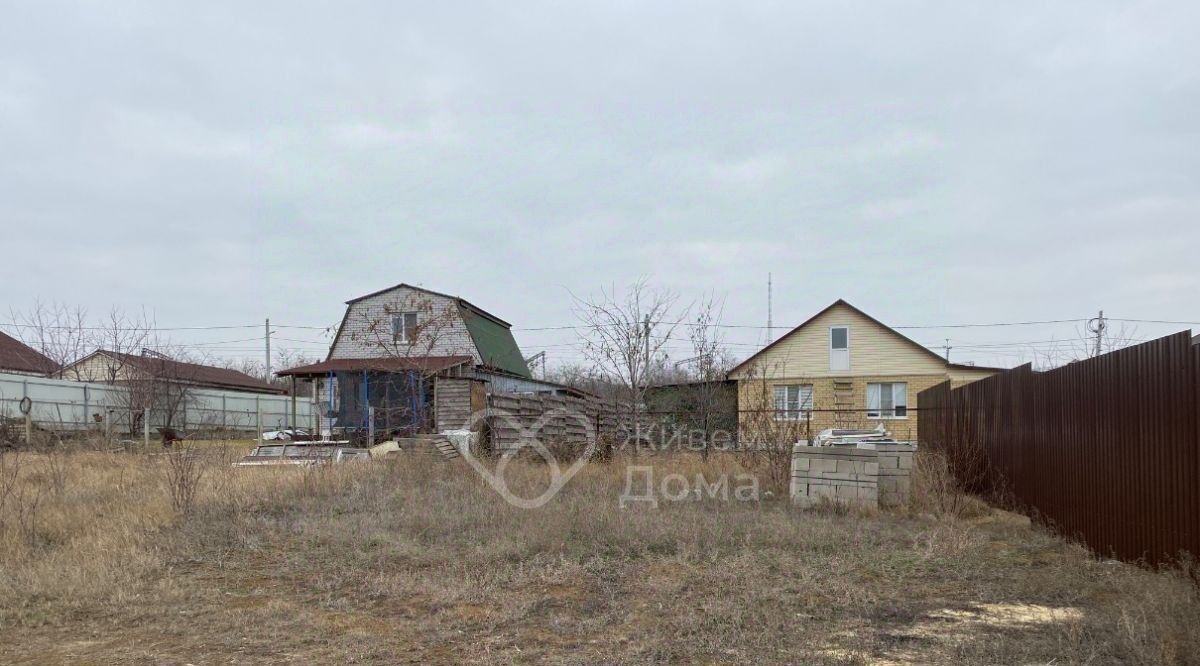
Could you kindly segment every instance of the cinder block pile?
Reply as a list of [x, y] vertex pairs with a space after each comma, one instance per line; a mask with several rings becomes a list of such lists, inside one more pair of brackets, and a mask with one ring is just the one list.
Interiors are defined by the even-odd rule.
[[794, 503], [803, 506], [813, 506], [825, 500], [876, 507], [892, 507], [905, 503], [908, 497], [915, 447], [907, 444], [881, 444], [865, 443], [854, 446], [815, 447], [802, 443], [793, 448], [791, 487], [791, 496]]

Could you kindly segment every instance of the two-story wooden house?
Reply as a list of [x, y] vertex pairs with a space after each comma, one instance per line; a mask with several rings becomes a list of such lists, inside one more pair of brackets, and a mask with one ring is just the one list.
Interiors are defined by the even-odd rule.
[[316, 383], [317, 412], [323, 415], [318, 428], [327, 433], [334, 429], [365, 430], [373, 412], [375, 432], [380, 434], [433, 432], [460, 428], [485, 407], [487, 392], [522, 393], [572, 391], [566, 387], [534, 379], [510, 330], [511, 324], [461, 298], [402, 283], [349, 301], [326, 360], [319, 363], [284, 370], [277, 374]]

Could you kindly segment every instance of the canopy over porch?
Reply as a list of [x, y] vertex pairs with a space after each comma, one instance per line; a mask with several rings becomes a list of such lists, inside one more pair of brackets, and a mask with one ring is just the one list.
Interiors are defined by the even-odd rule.
[[405, 436], [430, 430], [434, 424], [434, 388], [441, 377], [469, 375], [474, 366], [474, 358], [465, 356], [437, 356], [329, 359], [325, 361], [280, 371], [277, 375], [314, 382], [316, 386], [314, 393], [321, 406], [323, 432], [339, 432], [352, 439], [367, 437]]

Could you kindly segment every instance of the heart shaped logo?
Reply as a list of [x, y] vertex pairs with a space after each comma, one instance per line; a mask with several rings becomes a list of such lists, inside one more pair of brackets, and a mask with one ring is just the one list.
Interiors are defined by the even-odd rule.
[[[543, 506], [556, 496], [569, 481], [587, 464], [597, 447], [596, 433], [592, 420], [582, 413], [563, 409], [555, 409], [545, 412], [527, 429], [515, 415], [507, 411], [489, 408], [473, 414], [466, 429], [473, 431], [484, 419], [494, 426], [500, 425], [519, 433], [517, 445], [503, 451], [494, 470], [490, 470], [474, 455], [469, 446], [462, 447], [461, 454], [466, 461], [493, 489], [511, 505], [524, 509], [534, 509]], [[509, 463], [525, 447], [532, 448], [546, 463], [550, 472], [551, 484], [536, 498], [527, 498], [514, 494], [505, 480], [505, 472]], [[541, 439], [542, 429], [558, 419], [573, 420], [583, 424], [587, 444], [581, 456], [563, 470], [559, 462]]]

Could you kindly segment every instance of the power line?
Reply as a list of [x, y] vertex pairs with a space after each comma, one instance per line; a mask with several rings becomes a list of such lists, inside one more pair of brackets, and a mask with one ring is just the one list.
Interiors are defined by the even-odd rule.
[[[1074, 318], [1070, 319], [1018, 321], [1009, 322], [915, 325], [888, 326], [893, 329], [932, 329], [1017, 326], [1028, 325], [1037, 325], [1086, 322], [1089, 318]], [[521, 328], [511, 328], [515, 332], [527, 332], [590, 329], [597, 326], [576, 324], [568, 325]], [[769, 327], [760, 325], [726, 324], [722, 323], [710, 323], [702, 325], [717, 328], [765, 330]], [[672, 321], [660, 320], [651, 324], [658, 325], [671, 325], [700, 326], [700, 324], [686, 320]], [[622, 324], [604, 324], [604, 326], [622, 326]]]
[[1144, 323], [1159, 324], [1182, 325], [1195, 325], [1200, 326], [1200, 322], [1194, 321], [1182, 321], [1160, 320], [1134, 319], [1130, 319], [1106, 317], [1104, 318], [1108, 321], [1113, 321], [1131, 323]]
[[[259, 328], [261, 324], [164, 327], [151, 326], [147, 327], [136, 326], [124, 327], [100, 326], [46, 325], [4, 321], [0, 325], [22, 328], [68, 330], [115, 331], [188, 331], [244, 329]], [[889, 326], [891, 328], [904, 330], [1021, 326], [1087, 322], [1088, 318], [977, 323], [906, 325]], [[715, 328], [761, 330], [767, 330], [780, 327], [759, 325], [714, 323], [701, 324], [689, 320], [651, 321], [651, 325], [679, 325], [695, 327], [701, 325]], [[511, 328], [515, 332], [567, 331], [592, 329], [594, 325], [571, 324], [551, 326]], [[1111, 321], [1147, 323], [1200, 325], [1199, 322], [1106, 318]], [[338, 326], [286, 325], [272, 325], [272, 329], [294, 329], [331, 331]], [[616, 327], [622, 324], [603, 324]]]
[[60, 330], [118, 331], [126, 332], [131, 331], [182, 331], [205, 330], [223, 330], [257, 328], [259, 324], [245, 325], [224, 325], [181, 327], [148, 327], [134, 326], [128, 327], [96, 326], [53, 325], [31, 324], [25, 324], [7, 321], [0, 323], [0, 325], [21, 328]]

